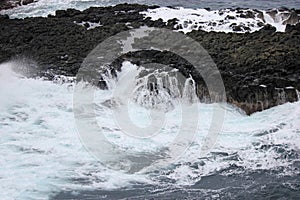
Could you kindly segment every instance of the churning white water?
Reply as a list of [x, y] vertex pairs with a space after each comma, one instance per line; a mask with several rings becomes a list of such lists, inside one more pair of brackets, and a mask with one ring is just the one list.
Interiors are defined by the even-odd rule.
[[[113, 189], [130, 186], [136, 183], [162, 184], [161, 180], [165, 178], [173, 180], [172, 185], [192, 185], [204, 176], [229, 167], [234, 164], [242, 167], [246, 170], [265, 169], [275, 169], [283, 166], [286, 170], [282, 173], [299, 173], [291, 166], [297, 159], [290, 159], [289, 153], [299, 151], [300, 139], [300, 102], [285, 104], [247, 117], [237, 109], [227, 104], [206, 104], [196, 103], [198, 109], [190, 111], [199, 116], [198, 128], [196, 130], [196, 136], [190, 148], [179, 158], [163, 168], [159, 174], [150, 171], [129, 173], [124, 170], [116, 170], [110, 169], [93, 157], [84, 147], [79, 138], [76, 127], [73, 110], [73, 101], [74, 83], [56, 83], [39, 79], [28, 79], [14, 72], [11, 68], [17, 68], [14, 62], [0, 65], [0, 195], [0, 199], [43, 199], [48, 198], [56, 192], [65, 189]], [[144, 153], [148, 155], [159, 155], [177, 134], [182, 120], [180, 106], [173, 102], [173, 109], [164, 110], [166, 121], [163, 128], [153, 137], [145, 138], [134, 138], [123, 133], [116, 122], [113, 111], [123, 104], [123, 97], [119, 96], [116, 105], [107, 104], [113, 96], [113, 90], [97, 90], [95, 94], [95, 111], [98, 124], [110, 142], [131, 153]], [[218, 136], [217, 141], [210, 153], [203, 157], [199, 156], [203, 141], [209, 128], [215, 106], [224, 110], [226, 114], [222, 130]], [[146, 128], [154, 119], [149, 118], [149, 113], [152, 108], [144, 105], [149, 103], [137, 95], [130, 103], [128, 114], [133, 123]], [[137, 70], [135, 66], [126, 62], [123, 66], [123, 72]], [[143, 80], [140, 88], [136, 92], [144, 93], [146, 98], [154, 98], [145, 91]], [[190, 79], [183, 95], [191, 94], [187, 91], [193, 91]], [[123, 84], [131, 85], [132, 80], [123, 81]], [[164, 88], [157, 87], [160, 92]], [[229, 173], [238, 173], [233, 170]], [[188, 119], [186, 123], [193, 122]], [[163, 98], [159, 96], [157, 100]], [[172, 98], [168, 96], [172, 103]], [[282, 151], [277, 150], [282, 147]], [[287, 156], [282, 155], [287, 152]]]

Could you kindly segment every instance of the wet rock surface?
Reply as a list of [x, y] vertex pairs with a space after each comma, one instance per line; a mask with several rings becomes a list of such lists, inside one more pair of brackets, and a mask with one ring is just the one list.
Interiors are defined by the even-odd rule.
[[27, 5], [31, 3], [38, 1], [36, 0], [1, 0], [0, 3], [0, 10], [10, 9], [18, 6]]
[[[23, 61], [30, 64], [30, 76], [43, 76], [51, 80], [57, 75], [75, 76], [84, 59], [98, 44], [111, 36], [123, 31], [144, 26], [175, 29], [176, 19], [171, 20], [167, 24], [160, 20], [153, 21], [149, 18], [145, 18], [140, 12], [157, 6], [151, 6], [132, 4], [122, 4], [112, 7], [91, 8], [81, 11], [70, 9], [63, 11], [57, 11], [55, 16], [18, 19], [11, 19], [4, 15], [0, 15], [0, 63], [11, 60]], [[275, 32], [275, 28], [271, 26], [266, 26], [257, 32], [241, 34], [235, 33], [205, 32], [198, 29], [186, 34], [200, 43], [208, 52], [216, 64], [222, 75], [227, 95], [227, 101], [236, 105], [249, 114], [288, 102], [292, 102], [298, 100], [297, 92], [300, 88], [300, 31], [299, 24], [287, 26], [285, 33]], [[178, 69], [186, 76], [192, 75], [198, 85], [198, 91], [206, 87], [199, 75], [195, 74], [188, 62], [167, 52], [145, 51], [129, 54], [119, 58], [113, 63], [115, 70], [118, 70], [122, 61], [129, 60], [136, 64], [141, 64], [149, 62], [155, 62], [169, 65]], [[197, 92], [201, 99], [207, 92]], [[93, 24], [99, 24], [93, 28], [88, 28]], [[243, 17], [251, 17], [251, 13], [249, 13]], [[238, 30], [245, 27], [234, 27]]]

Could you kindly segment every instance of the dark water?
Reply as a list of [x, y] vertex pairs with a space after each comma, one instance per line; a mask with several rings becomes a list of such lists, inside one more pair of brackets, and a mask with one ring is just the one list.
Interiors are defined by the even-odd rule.
[[265, 9], [276, 8], [284, 7], [291, 8], [300, 8], [300, 1], [298, 0], [288, 0], [284, 1], [280, 0], [251, 0], [247, 1], [243, 0], [211, 0], [213, 1], [205, 0], [195, 0], [177, 1], [167, 0], [165, 1], [161, 1], [158, 3], [158, 1], [147, 1], [148, 3], [153, 2], [154, 4], [157, 3], [164, 6], [178, 6], [195, 8], [204, 7], [209, 7], [213, 9], [228, 8], [233, 8], [237, 7], [248, 8]]
[[35, 4], [30, 4], [27, 6], [22, 6], [12, 10], [1, 11], [0, 13], [9, 15], [13, 18], [22, 18], [34, 16], [46, 16], [51, 13], [54, 14], [55, 10], [62, 9], [73, 8], [77, 9], [82, 10], [86, 9], [92, 6], [109, 6], [116, 5], [122, 3], [134, 3], [151, 5], [168, 6], [174, 7], [197, 8], [210, 8], [214, 10], [218, 9], [227, 8], [247, 8], [265, 10], [276, 8], [286, 8], [293, 9], [291, 8], [300, 9], [300, 0], [288, 0], [284, 1], [278, 0], [251, 0], [247, 1], [241, 0], [233, 0], [235, 1], [227, 0], [222, 1], [220, 0], [182, 0], [178, 1], [168, 0], [161, 1], [153, 0], [130, 0], [132, 1], [124, 0], [60, 0], [41, 0]]
[[163, 187], [148, 185], [139, 185], [128, 188], [108, 191], [99, 189], [99, 190], [66, 191], [57, 194], [51, 199], [59, 200], [64, 199], [68, 200], [75, 199], [85, 199], [89, 200], [102, 199], [168, 199], [248, 199], [300, 199], [300, 174], [293, 176], [287, 176], [277, 175], [277, 171], [258, 170], [260, 171], [245, 172], [241, 174], [226, 176], [227, 175], [217, 174], [203, 177], [199, 182], [192, 186], [177, 188], [172, 188], [172, 186], [164, 188]]
[[[248, 0], [250, 1], [242, 0], [222, 0], [224, 1], [218, 0], [182, 0], [178, 1], [166, 0], [161, 1], [153, 0], [134, 0], [130, 1], [118, 0], [113, 0], [105, 2], [108, 4], [115, 4], [127, 2], [128, 3], [152, 4], [163, 6], [177, 6], [191, 8], [202, 8], [209, 7], [213, 9], [228, 8], [235, 8], [239, 7], [243, 8], [264, 9], [279, 8], [283, 7], [300, 9], [300, 1], [298, 0], [284, 0], [286, 1], [278, 0]], [[101, 3], [98, 1], [101, 4], [105, 3], [101, 1]], [[80, 2], [82, 3], [80, 4], [84, 3], [86, 2]], [[89, 3], [89, 0], [88, 2], [85, 3]]]
[[[249, 169], [233, 164], [226, 168], [215, 172], [210, 175], [203, 176], [200, 181], [197, 182], [193, 185], [180, 187], [173, 184], [172, 180], [161, 177], [161, 172], [152, 173], [157, 176], [161, 183], [161, 184], [150, 185], [134, 183], [130, 186], [126, 186], [113, 190], [96, 189], [94, 190], [64, 190], [52, 196], [52, 200], [58, 200], [85, 199], [89, 200], [104, 199], [130, 199], [134, 200], [147, 199], [226, 199], [244, 199], [248, 200], [257, 199], [293, 199], [297, 200], [300, 199], [300, 169], [299, 152], [294, 151], [293, 153], [282, 151], [282, 159], [288, 159], [292, 163], [288, 169], [284, 167], [279, 167], [272, 169]], [[81, 180], [76, 180], [83, 185], [86, 183]]]

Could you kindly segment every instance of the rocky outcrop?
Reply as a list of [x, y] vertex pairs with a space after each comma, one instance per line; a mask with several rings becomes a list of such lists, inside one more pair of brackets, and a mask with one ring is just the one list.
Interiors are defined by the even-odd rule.
[[[20, 19], [10, 19], [6, 16], [0, 16], [0, 62], [8, 61], [12, 59], [25, 60], [32, 60], [29, 75], [46, 77], [51, 80], [56, 75], [75, 76], [83, 60], [96, 45], [107, 38], [122, 31], [142, 26], [159, 27], [173, 29], [177, 19], [170, 20], [167, 24], [160, 20], [153, 21], [149, 18], [145, 18], [140, 12], [157, 6], [149, 6], [133, 4], [122, 4], [112, 7], [90, 8], [81, 12], [73, 9], [62, 11], [57, 11], [55, 16]], [[300, 35], [299, 24], [295, 25], [288, 25], [285, 33], [279, 33], [271, 26], [266, 26], [258, 32], [241, 34], [235, 33], [205, 32], [197, 29], [187, 34], [197, 41], [208, 51], [221, 73], [224, 82], [227, 95], [227, 101], [240, 107], [248, 114], [288, 102], [298, 101], [297, 92], [300, 88]], [[194, 74], [191, 66], [186, 61], [167, 52], [145, 51], [124, 55], [113, 63], [116, 71], [123, 60], [130, 60], [138, 65], [147, 62], [157, 62], [178, 68], [187, 76], [191, 73], [198, 85], [198, 94], [200, 98], [209, 93], [204, 91], [206, 86], [198, 75]], [[94, 23], [99, 25], [90, 28]]]
[[36, 0], [1, 0], [0, 3], [0, 10], [10, 9], [18, 6], [27, 5], [31, 3], [38, 1]]
[[282, 104], [288, 101], [292, 102], [298, 100], [296, 89], [300, 90], [300, 61], [300, 52], [298, 47], [300, 40], [300, 32], [294, 30], [288, 33], [276, 33], [271, 27], [267, 27], [259, 31], [251, 34], [240, 35], [232, 33], [228, 34], [220, 33], [209, 34], [197, 31], [191, 33], [188, 35], [197, 40], [207, 49], [217, 65], [222, 75], [226, 89], [228, 101], [242, 108], [248, 114]]

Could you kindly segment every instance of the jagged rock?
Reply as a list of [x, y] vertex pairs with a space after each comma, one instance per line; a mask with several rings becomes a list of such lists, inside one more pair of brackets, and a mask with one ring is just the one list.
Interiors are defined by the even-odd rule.
[[261, 32], [275, 32], [276, 30], [277, 29], [273, 26], [269, 24], [265, 25], [260, 31]]
[[278, 10], [277, 9], [273, 9], [266, 12], [269, 16], [270, 14], [270, 18], [271, 16], [274, 20], [275, 19], [277, 14], [278, 14]]
[[285, 31], [288, 32], [296, 31], [300, 33], [300, 23], [299, 23], [295, 25], [293, 25], [287, 24]]
[[0, 10], [6, 9], [10, 9], [19, 5], [19, 1], [13, 1], [3, 0], [5, 1], [0, 1]]
[[9, 19], [9, 16], [8, 15], [0, 15], [0, 22], [1, 20], [5, 20]]
[[293, 25], [298, 23], [299, 22], [299, 18], [298, 14], [294, 11], [290, 11], [292, 12], [290, 13], [288, 19], [283, 22], [284, 25], [290, 24]]
[[21, 3], [23, 5], [27, 5], [34, 2], [34, 0], [22, 0]]
[[253, 18], [251, 19], [255, 18], [255, 14], [251, 11], [246, 11], [246, 13], [243, 13], [239, 15], [241, 18]]
[[227, 15], [225, 18], [225, 20], [232, 19], [236, 19], [236, 17], [234, 16]]
[[242, 26], [238, 25], [233, 25], [232, 28], [233, 31], [238, 32], [243, 31]]
[[237, 25], [234, 23], [229, 26], [231, 27], [233, 31], [237, 32], [246, 31], [251, 31], [251, 28], [248, 27], [242, 24]]
[[34, 2], [39, 1], [37, 0], [1, 0], [0, 3], [0, 10], [10, 9], [15, 7], [23, 5], [27, 5]]

